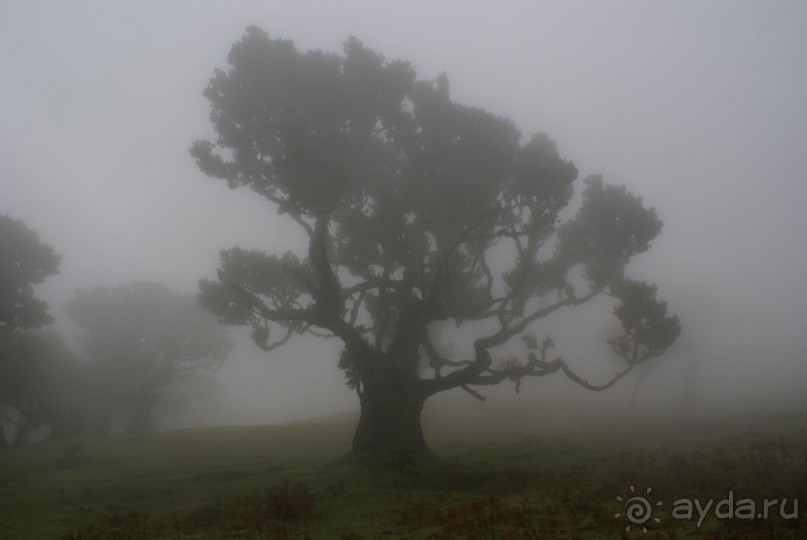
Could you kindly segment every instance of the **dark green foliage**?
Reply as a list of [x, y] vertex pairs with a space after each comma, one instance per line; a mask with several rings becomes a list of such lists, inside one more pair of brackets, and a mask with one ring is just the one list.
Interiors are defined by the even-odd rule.
[[[678, 320], [657, 314], [658, 301], [631, 301], [630, 312], [649, 310], [641, 333], [625, 327], [628, 345], [610, 348], [626, 365], [613, 379], [595, 385], [573, 372], [562, 358], [549, 359], [550, 346], [517, 359], [496, 349], [529, 333], [531, 324], [564, 307], [581, 305], [602, 294], [620, 299], [624, 268], [633, 256], [645, 252], [662, 228], [655, 211], [622, 187], [606, 185], [598, 175], [588, 179], [577, 216], [561, 224], [560, 212], [572, 202], [577, 171], [546, 134], [524, 139], [511, 120], [452, 101], [447, 76], [418, 81], [414, 68], [406, 62], [388, 61], [352, 37], [345, 43], [343, 55], [298, 51], [291, 41], [271, 39], [265, 32], [252, 26], [230, 52], [228, 71], [217, 70], [205, 91], [217, 140], [196, 142], [190, 151], [203, 173], [226, 181], [231, 188], [247, 186], [266, 199], [308, 238], [306, 255], [273, 256], [237, 248], [222, 251], [218, 280], [200, 282], [200, 302], [227, 324], [252, 325], [254, 342], [267, 351], [283, 344], [297, 332], [337, 337], [346, 346], [340, 364], [359, 396], [363, 414], [355, 440], [354, 454], [367, 454], [399, 445], [424, 450], [422, 437], [414, 419], [429, 395], [459, 387], [480, 398], [471, 387], [561, 372], [588, 389], [605, 389], [649, 357], [661, 355], [678, 334]], [[435, 329], [449, 321], [457, 324], [487, 322], [488, 334], [473, 338], [467, 358], [445, 358]], [[573, 277], [581, 267], [588, 282], [581, 286]], [[423, 372], [424, 365], [432, 367], [432, 377]]]

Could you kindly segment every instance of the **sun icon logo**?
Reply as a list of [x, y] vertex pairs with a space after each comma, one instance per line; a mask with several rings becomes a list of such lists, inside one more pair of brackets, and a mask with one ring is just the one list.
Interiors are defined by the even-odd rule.
[[[652, 505], [648, 497], [652, 493], [652, 488], [648, 487], [644, 496], [640, 495], [634, 495], [635, 489], [633, 485], [628, 487], [631, 495], [626, 499], [619, 495], [615, 498], [625, 506], [625, 515], [629, 522], [630, 522], [624, 530], [628, 533], [631, 529], [631, 525], [641, 526], [644, 533], [648, 533], [645, 525], [651, 517], [653, 506], [660, 506], [663, 504], [661, 500]], [[654, 523], [659, 523], [661, 520], [657, 517], [653, 517]], [[615, 517], [619, 518], [624, 514], [616, 512]]]

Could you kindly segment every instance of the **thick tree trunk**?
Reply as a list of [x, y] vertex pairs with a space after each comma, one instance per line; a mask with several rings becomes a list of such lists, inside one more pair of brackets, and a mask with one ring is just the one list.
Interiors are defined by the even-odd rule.
[[360, 396], [361, 414], [353, 439], [352, 456], [361, 462], [389, 466], [402, 467], [432, 458], [432, 454], [424, 438], [421, 426], [421, 413], [425, 398], [405, 387], [391, 387], [384, 389], [377, 387], [372, 390], [365, 390]]
[[[424, 438], [421, 426], [421, 415], [423, 406], [429, 394], [419, 378], [417, 348], [393, 344], [389, 347], [393, 352], [383, 352], [364, 345], [348, 347], [344, 350], [340, 359], [340, 366], [348, 376], [349, 385], [357, 390], [360, 401], [360, 418], [354, 435], [351, 456], [360, 463], [402, 468], [412, 464], [430, 459], [432, 454]], [[412, 339], [400, 340], [406, 344], [418, 343], [416, 334]]]

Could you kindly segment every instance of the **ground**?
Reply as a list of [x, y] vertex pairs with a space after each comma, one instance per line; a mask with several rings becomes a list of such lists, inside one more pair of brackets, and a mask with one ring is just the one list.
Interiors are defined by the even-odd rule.
[[[800, 506], [796, 519], [788, 519], [795, 498], [807, 508], [807, 415], [759, 419], [753, 422], [682, 425], [667, 434], [647, 424], [642, 428], [567, 429], [524, 422], [525, 415], [503, 408], [480, 421], [463, 423], [450, 414], [432, 415], [424, 429], [438, 458], [432, 463], [397, 472], [362, 469], [343, 458], [349, 450], [355, 414], [283, 425], [184, 430], [145, 435], [100, 437], [28, 445], [0, 450], [0, 538], [306, 538], [321, 539], [436, 538], [583, 538], [807, 538], [807, 515]], [[728, 499], [730, 491], [734, 507], [743, 498], [753, 499], [761, 511], [764, 500], [778, 499], [766, 519], [715, 518], [713, 506], [699, 526], [697, 509], [691, 519], [672, 517], [674, 501], [698, 499], [700, 505]], [[651, 504], [652, 514], [642, 523], [629, 521], [627, 500], [633, 496]], [[73, 444], [82, 444], [76, 460], [66, 467], [55, 466]], [[781, 499], [786, 499], [784, 518], [780, 516]]]

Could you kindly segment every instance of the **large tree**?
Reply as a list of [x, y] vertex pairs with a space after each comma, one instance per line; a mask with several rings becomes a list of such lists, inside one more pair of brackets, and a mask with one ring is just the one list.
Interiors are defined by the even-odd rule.
[[[638, 365], [662, 353], [679, 334], [680, 326], [649, 284], [627, 280], [622, 271], [632, 256], [646, 251], [663, 226], [655, 213], [623, 187], [608, 185], [598, 176], [588, 177], [577, 215], [561, 224], [559, 213], [572, 202], [577, 169], [559, 156], [555, 143], [544, 134], [524, 139], [510, 120], [452, 101], [444, 74], [433, 81], [418, 80], [410, 63], [386, 60], [351, 37], [344, 45], [344, 55], [298, 51], [291, 41], [270, 39], [265, 32], [252, 26], [229, 53], [229, 70], [217, 70], [205, 91], [217, 140], [196, 142], [190, 151], [205, 174], [225, 180], [231, 188], [247, 186], [274, 205], [307, 239], [307, 253], [274, 255], [237, 248], [222, 251], [218, 280], [201, 280], [201, 302], [229, 325], [253, 325], [255, 342], [267, 352], [304, 332], [335, 337], [345, 345], [339, 363], [359, 397], [361, 414], [353, 441], [353, 454], [360, 459], [410, 461], [431, 455], [419, 423], [423, 404], [431, 395], [458, 387], [481, 399], [476, 387], [534, 376], [561, 373], [592, 391], [607, 388]], [[614, 311], [625, 332], [609, 340], [606, 353], [622, 362], [611, 379], [590, 383], [555, 354], [550, 336], [535, 335], [535, 324], [562, 308], [584, 304], [601, 295], [610, 295], [620, 302]], [[437, 340], [445, 323], [471, 326], [465, 356], [446, 358]]]
[[76, 325], [84, 331], [81, 341], [86, 358], [85, 362], [98, 410], [94, 422], [97, 426], [112, 419], [104, 417], [116, 410], [128, 418], [128, 432], [145, 432], [153, 430], [152, 407], [160, 396], [160, 389], [170, 382], [199, 369], [217, 370], [229, 354], [232, 345], [226, 338], [226, 330], [208, 313], [201, 309], [194, 297], [178, 293], [163, 285], [145, 282], [135, 282], [112, 287], [97, 287], [79, 290], [66, 304], [66, 311]]

